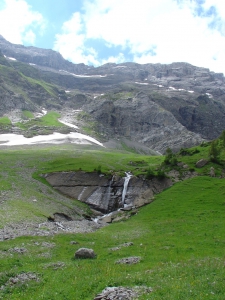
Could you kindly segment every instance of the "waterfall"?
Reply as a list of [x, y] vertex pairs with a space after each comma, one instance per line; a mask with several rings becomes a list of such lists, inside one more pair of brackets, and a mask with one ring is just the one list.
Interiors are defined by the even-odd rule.
[[[125, 172], [126, 176], [124, 179], [124, 183], [122, 195], [122, 199], [121, 201], [123, 208], [124, 206], [124, 204], [126, 195], [129, 182], [130, 179], [133, 175], [129, 172]], [[111, 186], [113, 182], [113, 177], [112, 180], [110, 182], [106, 193], [105, 202], [108, 206], [110, 198], [111, 194]], [[105, 215], [94, 218], [91, 220], [93, 221], [97, 224], [99, 224], [99, 221], [107, 216], [109, 216], [113, 214], [113, 212], [109, 212], [111, 213], [105, 214]], [[118, 212], [120, 209], [119, 207]]]
[[124, 207], [125, 197], [127, 192], [127, 188], [129, 183], [129, 181], [132, 176], [133, 175], [128, 172], [125, 172], [126, 176], [124, 181], [124, 185], [122, 195], [122, 204]]

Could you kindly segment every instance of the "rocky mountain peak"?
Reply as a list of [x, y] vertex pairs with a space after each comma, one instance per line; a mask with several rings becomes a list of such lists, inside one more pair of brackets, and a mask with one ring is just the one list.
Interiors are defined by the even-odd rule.
[[0, 70], [0, 111], [2, 115], [13, 109], [41, 110], [41, 106], [45, 106], [47, 109], [68, 110], [71, 115], [71, 110], [82, 110], [79, 120], [95, 134], [101, 137], [104, 141], [124, 139], [129, 142], [162, 152], [168, 147], [177, 150], [181, 147], [194, 145], [199, 143], [204, 139], [208, 140], [218, 137], [225, 128], [225, 79], [223, 74], [213, 72], [206, 68], [197, 67], [185, 62], [176, 62], [169, 64], [140, 64], [132, 62], [127, 62], [119, 64], [108, 63], [98, 67], [87, 66], [83, 64], [74, 64], [64, 59], [58, 52], [51, 50], [12, 44], [0, 36], [0, 64], [6, 66]]

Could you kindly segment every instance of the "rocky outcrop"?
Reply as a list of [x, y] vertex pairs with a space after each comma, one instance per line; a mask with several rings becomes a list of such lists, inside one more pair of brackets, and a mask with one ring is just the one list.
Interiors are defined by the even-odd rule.
[[136, 286], [132, 288], [119, 286], [120, 287], [109, 287], [105, 288], [102, 292], [95, 297], [94, 300], [102, 300], [113, 299], [117, 300], [121, 299], [126, 300], [136, 300], [144, 294], [148, 294], [152, 292], [152, 288], [144, 286]]
[[134, 98], [125, 100], [115, 101], [104, 99], [100, 99], [90, 103], [82, 108], [91, 115], [98, 123], [98, 131], [102, 133], [105, 137], [113, 137], [117, 139], [122, 136], [128, 139], [147, 146], [152, 149], [162, 153], [169, 147], [174, 150], [178, 150], [182, 147], [189, 147], [200, 143], [202, 139], [200, 135], [190, 132], [176, 120], [172, 113], [159, 106], [151, 97], [141, 91]]
[[89, 258], [94, 259], [92, 258], [96, 258], [96, 255], [93, 249], [85, 248], [82, 248], [78, 249], [75, 253], [75, 258], [85, 259]]
[[[124, 178], [117, 176], [112, 176], [108, 177], [101, 174], [100, 175], [96, 172], [90, 173], [80, 171], [76, 172], [59, 172], [47, 174], [45, 175], [45, 179], [57, 190], [61, 193], [68, 196], [79, 200], [86, 203], [91, 207], [101, 212], [106, 213], [114, 211], [123, 206], [122, 201], [122, 196], [124, 185]], [[172, 181], [167, 178], [160, 180], [156, 178], [150, 180], [146, 180], [133, 176], [129, 182], [126, 194], [124, 204], [138, 207], [150, 203], [153, 199], [154, 194], [158, 193], [172, 185]]]

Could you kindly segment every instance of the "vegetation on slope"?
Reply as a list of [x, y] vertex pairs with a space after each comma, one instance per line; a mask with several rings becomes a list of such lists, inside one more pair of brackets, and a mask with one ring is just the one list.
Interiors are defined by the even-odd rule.
[[[153, 291], [148, 295], [144, 295], [139, 299], [212, 299], [223, 300], [225, 296], [224, 283], [223, 279], [225, 275], [224, 240], [224, 194], [225, 182], [216, 178], [198, 177], [177, 184], [170, 189], [158, 195], [152, 204], [141, 209], [138, 214], [129, 220], [111, 225], [91, 234], [59, 235], [50, 238], [38, 237], [27, 238], [23, 237], [0, 243], [1, 269], [0, 281], [2, 286], [7, 286], [0, 291], [1, 299], [91, 299], [107, 286], [146, 286], [151, 287]], [[38, 276], [39, 281], [32, 281], [22, 284], [7, 285], [8, 279], [24, 272], [32, 272]], [[73, 258], [75, 251], [81, 247], [93, 248], [97, 255], [96, 259], [77, 260]], [[141, 256], [141, 262], [133, 265], [122, 265], [114, 263], [119, 259], [132, 256]], [[133, 246], [123, 247], [117, 251], [109, 250], [125, 242], [133, 242]], [[24, 254], [13, 253], [8, 250], [15, 247], [28, 249]], [[53, 246], [46, 249], [48, 243]], [[75, 240], [78, 244], [70, 244]]]
[[[77, 204], [70, 199], [67, 203], [57, 203], [51, 188], [30, 177], [39, 178], [39, 174], [56, 171], [83, 170], [91, 172], [101, 166], [101, 172], [108, 174], [112, 171], [120, 173], [130, 170], [133, 174], [146, 176], [150, 168], [155, 173], [161, 169], [165, 171], [175, 168], [183, 173], [182, 168], [174, 164], [175, 160], [187, 164], [189, 168], [199, 172], [200, 176], [177, 183], [171, 188], [156, 196], [152, 204], [139, 209], [139, 213], [126, 221], [115, 223], [90, 234], [63, 234], [50, 237], [22, 237], [0, 243], [0, 263], [1, 267], [0, 280], [0, 299], [77, 299], [92, 299], [107, 286], [147, 286], [152, 288], [152, 293], [143, 296], [139, 299], [210, 299], [223, 300], [225, 296], [224, 283], [225, 269], [224, 244], [225, 208], [224, 201], [225, 179], [206, 177], [213, 165], [219, 178], [222, 169], [225, 155], [223, 147], [220, 148], [219, 164], [212, 160], [203, 168], [197, 169], [194, 164], [201, 158], [210, 159], [211, 144], [205, 144], [191, 149], [183, 149], [176, 155], [168, 151], [166, 157], [153, 157], [120, 151], [110, 152], [105, 149], [74, 145], [11, 148], [0, 151], [1, 171], [1, 194], [7, 196], [1, 204], [1, 227], [8, 222], [18, 222], [24, 219], [37, 220], [43, 219], [50, 215], [53, 207], [57, 206], [61, 209], [65, 206]], [[74, 252], [81, 247], [93, 248], [97, 255], [96, 259], [74, 260]], [[31, 271], [38, 279], [22, 283], [8, 284], [19, 274], [26, 274]], [[129, 265], [115, 264], [118, 259], [132, 256], [142, 257], [140, 263]], [[110, 249], [126, 242], [133, 242], [132, 246], [115, 251]], [[22, 254], [12, 251], [16, 247], [28, 250]], [[34, 196], [37, 202], [30, 201]], [[78, 244], [70, 243], [75, 240]]]

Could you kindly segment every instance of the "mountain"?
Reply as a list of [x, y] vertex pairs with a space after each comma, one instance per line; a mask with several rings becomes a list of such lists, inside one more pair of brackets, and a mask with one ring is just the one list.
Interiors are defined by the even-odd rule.
[[128, 147], [145, 150], [149, 148], [163, 153], [169, 147], [175, 150], [195, 145], [205, 140], [210, 140], [218, 137], [225, 128], [225, 79], [222, 73], [215, 73], [205, 68], [196, 67], [189, 64], [180, 62], [169, 64], [150, 64], [124, 63], [120, 64], [108, 63], [99, 67], [92, 67], [81, 64], [74, 64], [66, 60], [56, 51], [12, 44], [0, 36], [0, 116], [8, 116], [12, 123], [11, 131], [16, 131], [12, 116], [19, 111], [27, 110], [33, 113], [40, 113], [44, 107], [48, 110], [58, 111], [64, 118], [84, 129], [111, 147], [117, 147], [125, 143]]

